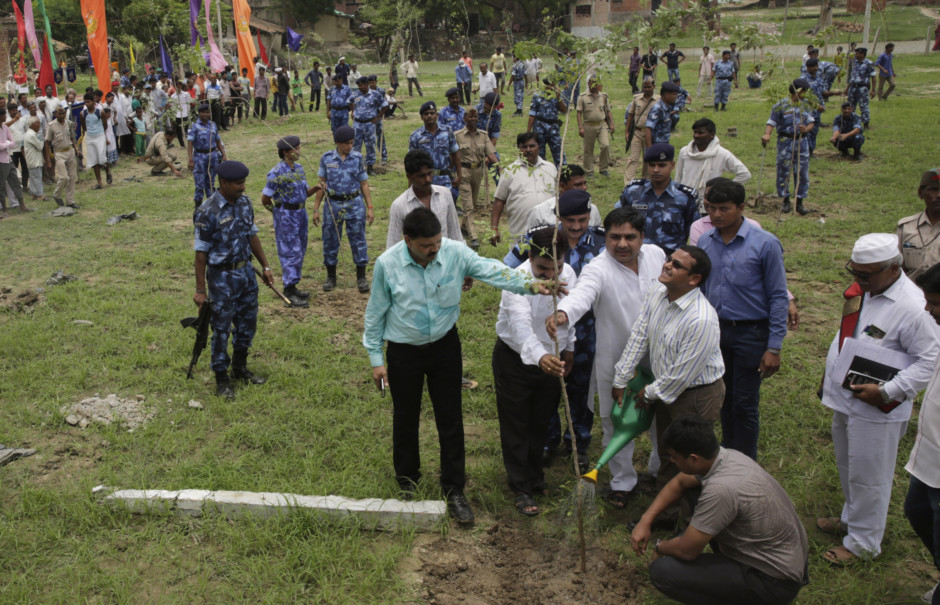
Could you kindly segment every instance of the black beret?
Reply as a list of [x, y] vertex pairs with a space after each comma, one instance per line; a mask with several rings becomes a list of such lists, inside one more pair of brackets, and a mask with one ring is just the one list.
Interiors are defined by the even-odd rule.
[[806, 67], [818, 66], [820, 61], [816, 58], [808, 58], [806, 62]]
[[436, 103], [432, 101], [427, 101], [420, 107], [419, 114], [423, 114], [427, 111], [432, 110], [436, 111], [437, 109]]
[[360, 76], [360, 77], [356, 79], [356, 84], [367, 84], [368, 82], [368, 77], [364, 76]]
[[572, 189], [563, 193], [559, 198], [559, 215], [564, 217], [589, 213], [591, 209], [591, 196], [587, 191], [580, 189]]
[[864, 54], [866, 54], [868, 53], [868, 49], [865, 47], [857, 47], [855, 50], [855, 52], [860, 52]]
[[220, 163], [216, 169], [216, 173], [219, 178], [229, 181], [237, 181], [245, 179], [249, 175], [249, 170], [247, 166], [241, 162], [228, 160]]
[[333, 134], [334, 142], [337, 143], [344, 143], [355, 139], [355, 133], [352, 127], [347, 126], [343, 126], [336, 129]]
[[792, 85], [794, 89], [807, 89], [807, 90], [811, 88], [810, 83], [806, 79], [802, 78], [797, 78], [792, 81]]
[[680, 87], [673, 82], [665, 81], [661, 86], [661, 93], [672, 92], [676, 92], [676, 93], [680, 92]]
[[649, 147], [644, 154], [644, 162], [673, 161], [675, 152], [675, 150], [673, 146], [667, 143], [656, 143]]
[[339, 74], [334, 74], [332, 78], [332, 80], [340, 80], [340, 82], [343, 78], [343, 76]]
[[494, 92], [490, 92], [485, 95], [483, 99], [485, 104], [493, 106], [495, 103], [496, 98], [496, 94]]
[[203, 103], [198, 106], [198, 112], [206, 111], [210, 111], [210, 107], [208, 103]]
[[286, 151], [298, 148], [301, 143], [300, 136], [290, 135], [282, 138], [278, 140], [277, 145], [277, 149], [282, 151]]
[[373, 74], [368, 76], [368, 81], [377, 81], [377, 76]]
[[819, 53], [819, 49], [817, 48], [813, 48], [809, 50], [808, 49], [808, 54], [812, 55], [813, 54], [817, 54]]
[[445, 97], [448, 98], [452, 96], [458, 96], [460, 95], [460, 91], [457, 87], [453, 87], [449, 89], [445, 92]]
[[853, 105], [850, 101], [846, 101], [841, 104], [841, 108], [851, 108], [854, 106]]

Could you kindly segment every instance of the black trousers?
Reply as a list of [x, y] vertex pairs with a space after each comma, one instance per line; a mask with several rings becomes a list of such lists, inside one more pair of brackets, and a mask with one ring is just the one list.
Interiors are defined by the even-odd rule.
[[308, 111], [314, 108], [314, 102], [315, 104], [315, 110], [319, 112], [321, 97], [321, 89], [311, 89], [310, 99], [308, 107]]
[[492, 366], [494, 378], [502, 454], [510, 489], [514, 492], [523, 492], [531, 495], [533, 490], [544, 488], [544, 474], [541, 461], [550, 419], [557, 408], [561, 392], [560, 382], [557, 378], [544, 373], [539, 367], [524, 364], [518, 353], [501, 340], [497, 339], [492, 356]]
[[266, 119], [267, 109], [267, 99], [255, 97], [254, 102], [254, 114], [256, 118]]
[[387, 368], [393, 404], [393, 464], [399, 484], [417, 483], [420, 478], [419, 427], [423, 388], [426, 379], [439, 437], [441, 466], [440, 484], [445, 494], [462, 491], [465, 484], [465, 448], [462, 415], [462, 366], [461, 345], [456, 325], [445, 336], [427, 346], [419, 346], [389, 342], [386, 351]]
[[25, 192], [28, 186], [29, 174], [24, 152], [21, 151], [12, 153], [11, 157], [13, 166], [15, 167], [19, 167], [20, 172], [21, 184], [24, 191]]
[[635, 72], [629, 72], [629, 81], [633, 94], [637, 94], [639, 92], [639, 88], [637, 82], [639, 75], [639, 71]]
[[457, 87], [461, 94], [464, 103], [469, 105], [471, 102], [471, 82], [464, 83], [458, 82]]
[[183, 118], [176, 117], [174, 119], [176, 127], [176, 134], [179, 144], [181, 148], [185, 148], [186, 144], [185, 143], [186, 128], [183, 122]]

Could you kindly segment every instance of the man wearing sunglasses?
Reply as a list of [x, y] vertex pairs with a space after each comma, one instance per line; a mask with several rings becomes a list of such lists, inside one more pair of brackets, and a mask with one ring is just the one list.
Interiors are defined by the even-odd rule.
[[[940, 329], [926, 311], [924, 294], [901, 270], [901, 257], [896, 234], [876, 233], [863, 236], [856, 241], [846, 269], [855, 281], [846, 291], [840, 329], [829, 348], [821, 392], [822, 403], [833, 410], [832, 437], [845, 503], [840, 516], [817, 518], [817, 527], [824, 532], [844, 536], [841, 544], [826, 551], [824, 558], [832, 564], [843, 565], [859, 557], [871, 558], [878, 555], [886, 524], [899, 442], [906, 430], [916, 394], [925, 388], [931, 376], [940, 345]], [[890, 365], [898, 371], [889, 381], [846, 385], [846, 371], [837, 371], [841, 357], [847, 355], [860, 356]], [[899, 365], [896, 353], [906, 354], [907, 365]], [[872, 347], [885, 350], [885, 354], [872, 354]], [[859, 341], [846, 347], [847, 337]]]

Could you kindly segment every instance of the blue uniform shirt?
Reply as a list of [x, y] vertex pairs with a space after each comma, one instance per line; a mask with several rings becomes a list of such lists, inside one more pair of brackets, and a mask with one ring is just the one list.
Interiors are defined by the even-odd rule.
[[848, 84], [858, 86], [869, 87], [871, 83], [871, 79], [875, 73], [876, 70], [872, 62], [867, 58], [861, 61], [854, 61], [851, 72], [849, 75]]
[[514, 79], [514, 83], [519, 82], [525, 83], [526, 67], [524, 61], [518, 61], [512, 65], [511, 71], [511, 75]]
[[853, 112], [848, 118], [841, 115], [838, 116], [833, 119], [832, 128], [833, 132], [839, 132], [842, 134], [848, 133], [857, 128], [859, 129], [858, 135], [860, 135], [864, 132], [863, 123], [861, 117]]
[[216, 192], [205, 201], [196, 211], [193, 218], [194, 226], [194, 251], [207, 253], [209, 265], [247, 261], [252, 256], [249, 241], [258, 232], [251, 203], [248, 197], [242, 194], [234, 204], [227, 201], [220, 192]]
[[679, 93], [677, 94], [676, 101], [674, 105], [674, 111], [680, 111], [684, 108], [688, 101], [689, 95], [688, 91], [684, 88], [680, 87]]
[[350, 88], [346, 86], [342, 86], [338, 88], [335, 87], [330, 90], [329, 96], [331, 111], [343, 112], [348, 110], [349, 106], [350, 98], [352, 94]]
[[434, 168], [438, 170], [452, 170], [450, 154], [457, 152], [459, 148], [453, 132], [439, 127], [433, 134], [424, 126], [413, 131], [409, 139], [409, 150], [422, 149], [429, 153], [434, 164]]
[[349, 101], [350, 105], [354, 107], [356, 120], [372, 120], [377, 116], [382, 108], [387, 106], [384, 95], [376, 90], [370, 89], [363, 93], [357, 90], [350, 95]]
[[[606, 246], [605, 231], [600, 227], [590, 225], [574, 247], [569, 249], [565, 256], [564, 262], [570, 266], [578, 276], [584, 267], [604, 250]], [[505, 257], [502, 262], [513, 269], [519, 266], [529, 258], [528, 247], [522, 245], [528, 240], [528, 235], [525, 235], [522, 242], [516, 244]], [[541, 225], [532, 229], [539, 229], [545, 226]]]
[[335, 149], [323, 154], [320, 160], [318, 172], [319, 177], [326, 180], [327, 188], [327, 195], [346, 195], [361, 191], [360, 183], [368, 179], [368, 175], [363, 166], [363, 159], [361, 153], [352, 150], [344, 161]]
[[785, 99], [774, 105], [770, 117], [766, 123], [776, 128], [778, 135], [782, 135], [788, 137], [793, 137], [796, 131], [796, 127], [801, 124], [806, 125], [814, 122], [815, 120], [811, 112], [806, 104], [802, 104], [798, 106], [793, 105], [789, 99]]
[[484, 103], [481, 101], [477, 108], [479, 116], [478, 129], [486, 132], [490, 138], [497, 139], [500, 137], [502, 116], [499, 110], [493, 107], [489, 113], [484, 111]]
[[535, 93], [532, 97], [530, 105], [529, 115], [536, 117], [536, 122], [541, 121], [546, 121], [553, 124], [557, 122], [558, 118], [558, 96], [554, 95], [550, 98], [543, 97], [540, 93]]
[[296, 204], [303, 204], [307, 198], [307, 183], [303, 166], [296, 162], [292, 168], [285, 161], [281, 161], [268, 172], [266, 184], [261, 194], [271, 198], [277, 206], [283, 203]]
[[652, 106], [648, 113], [645, 128], [652, 128], [652, 143], [669, 143], [672, 127], [672, 120], [671, 113], [676, 108], [674, 104], [670, 105], [661, 99]]
[[710, 274], [702, 289], [721, 320], [769, 320], [769, 331], [768, 348], [780, 349], [787, 330], [788, 297], [782, 245], [776, 237], [744, 220], [734, 239], [726, 245], [717, 229], [713, 229], [702, 235], [697, 244], [708, 254], [712, 266]]
[[684, 245], [688, 240], [692, 223], [700, 218], [697, 201], [697, 193], [695, 189], [671, 180], [661, 195], [657, 196], [649, 179], [635, 179], [625, 187], [615, 207], [633, 207], [646, 217], [644, 232], [644, 239], [659, 246], [669, 253]]
[[815, 77], [814, 77], [807, 73], [806, 78], [810, 85], [810, 89], [816, 97], [819, 103], [813, 107], [814, 112], [819, 112], [818, 105], [825, 107], [825, 101], [824, 92], [828, 91], [827, 84], [818, 70]]
[[191, 124], [186, 140], [193, 142], [194, 150], [208, 150], [213, 151], [217, 150], [217, 143], [220, 139], [217, 124], [210, 120], [204, 124], [201, 120], [197, 120]]
[[464, 128], [464, 117], [466, 112], [464, 108], [459, 106], [455, 111], [449, 104], [438, 112], [438, 127], [442, 129], [447, 129], [455, 133]]
[[732, 79], [735, 71], [734, 63], [730, 60], [725, 61], [721, 60], [715, 63], [714, 68], [714, 77], [717, 79]]

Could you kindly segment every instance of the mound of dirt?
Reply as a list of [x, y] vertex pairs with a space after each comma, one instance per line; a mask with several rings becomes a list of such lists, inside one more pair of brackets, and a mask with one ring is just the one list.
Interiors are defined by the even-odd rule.
[[637, 595], [641, 577], [631, 563], [620, 560], [618, 553], [596, 546], [588, 546], [586, 573], [577, 573], [580, 558], [576, 542], [550, 539], [533, 529], [517, 526], [507, 520], [495, 524], [483, 534], [452, 534], [415, 547], [406, 574], [414, 579], [419, 596], [428, 603], [439, 605], [457, 604], [482, 605], [561, 603], [620, 605], [639, 602]]

